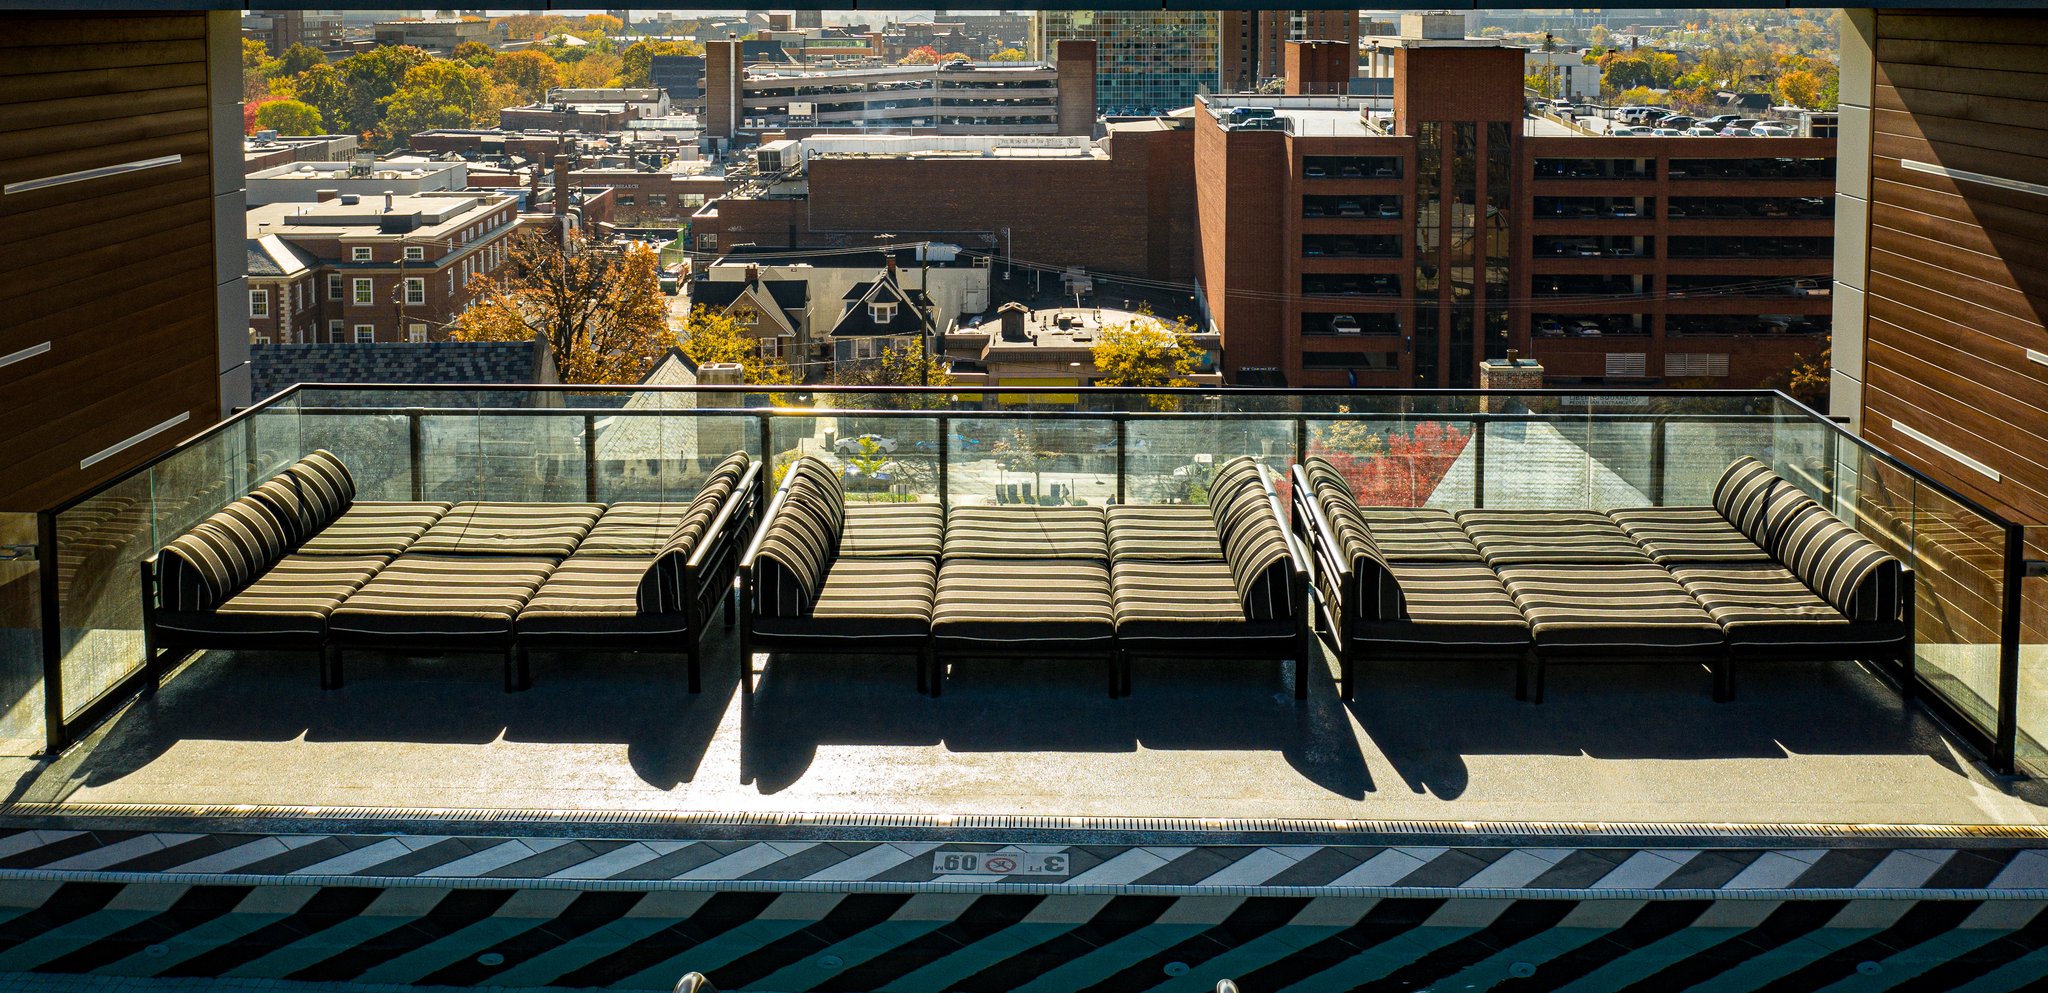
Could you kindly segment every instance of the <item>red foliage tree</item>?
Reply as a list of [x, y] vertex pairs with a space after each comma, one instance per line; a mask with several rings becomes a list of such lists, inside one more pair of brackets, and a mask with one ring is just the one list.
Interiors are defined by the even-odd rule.
[[1312, 446], [1311, 453], [1328, 459], [1350, 485], [1361, 507], [1421, 507], [1429, 500], [1469, 441], [1469, 433], [1438, 421], [1421, 422], [1409, 434], [1391, 433], [1384, 437], [1384, 453], [1360, 454], [1330, 449], [1322, 445]]
[[263, 96], [247, 102], [243, 103], [244, 135], [254, 135], [259, 129], [257, 123], [257, 110], [265, 104], [282, 100], [287, 98], [276, 96]]

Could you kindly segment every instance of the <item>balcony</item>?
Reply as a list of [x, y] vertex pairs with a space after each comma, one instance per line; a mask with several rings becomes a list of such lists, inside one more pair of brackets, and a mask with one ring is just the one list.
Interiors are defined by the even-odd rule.
[[[1144, 393], [1064, 389], [846, 393], [532, 387], [496, 390], [301, 387], [266, 402], [71, 506], [8, 528], [41, 536], [43, 570], [16, 571], [10, 589], [40, 591], [51, 612], [5, 598], [16, 783], [10, 812], [185, 810], [218, 817], [302, 818], [310, 806], [430, 828], [422, 810], [521, 811], [519, 816], [653, 824], [706, 816], [753, 828], [811, 813], [932, 825], [957, 817], [963, 837], [986, 837], [1016, 814], [1153, 818], [1161, 825], [1444, 823], [1451, 833], [1569, 821], [1586, 838], [1620, 822], [1656, 822], [1681, 835], [1708, 824], [2021, 825], [2048, 815], [2031, 785], [2000, 782], [1978, 767], [2035, 766], [2048, 725], [2037, 655], [2006, 618], [2018, 605], [2020, 530], [1774, 393], [1496, 393], [1249, 390]], [[1744, 670], [1735, 702], [1713, 703], [1700, 667], [1676, 663], [1559, 668], [1541, 707], [1514, 700], [1511, 669], [1483, 662], [1364, 663], [1357, 700], [1337, 698], [1328, 657], [1311, 659], [1307, 701], [1292, 698], [1292, 663], [1138, 659], [1134, 694], [1110, 700], [1085, 660], [959, 664], [944, 699], [914, 694], [907, 660], [854, 654], [752, 658], [763, 682], [750, 697], [735, 692], [740, 659], [730, 632], [711, 624], [703, 693], [686, 693], [666, 658], [537, 651], [533, 689], [501, 693], [491, 659], [454, 652], [352, 652], [347, 688], [322, 691], [306, 654], [267, 650], [207, 651], [157, 672], [144, 668], [137, 563], [225, 503], [311, 450], [329, 449], [352, 468], [361, 500], [687, 502], [718, 455], [744, 449], [776, 469], [803, 453], [840, 467], [853, 502], [949, 504], [1201, 504], [1210, 468], [1243, 454], [1282, 470], [1309, 453], [1342, 457], [1371, 503], [1448, 509], [1703, 506], [1733, 458], [1754, 455], [1911, 567], [1919, 578], [1914, 673], [1883, 663], [1791, 663]], [[1391, 375], [1397, 352], [1327, 338], [1315, 368]], [[1912, 678], [1919, 700], [1902, 704], [1895, 684]]]

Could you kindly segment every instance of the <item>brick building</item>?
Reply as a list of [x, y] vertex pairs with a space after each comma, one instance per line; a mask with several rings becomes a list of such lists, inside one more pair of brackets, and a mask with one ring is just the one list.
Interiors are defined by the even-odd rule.
[[507, 239], [519, 222], [515, 196], [494, 192], [441, 192], [384, 197], [343, 194], [311, 204], [282, 202], [251, 208], [245, 218], [249, 263], [249, 329], [252, 340], [282, 343], [315, 341], [352, 342], [437, 340], [445, 336], [445, 326], [472, 300], [468, 284], [471, 276], [492, 271], [506, 259]]
[[1283, 76], [1288, 41], [1329, 41], [1344, 44], [1355, 63], [1360, 34], [1360, 19], [1358, 10], [1310, 10], [1223, 11], [1221, 17], [1221, 77], [1224, 88], [1250, 92], [1262, 81]]
[[[1529, 135], [1523, 111], [1522, 50], [1462, 37], [1401, 39], [1391, 50], [1395, 81], [1391, 102], [1333, 95], [1207, 97], [1194, 117], [1200, 278], [1211, 318], [1223, 334], [1228, 382], [1324, 386], [1473, 386], [1479, 361], [1513, 350], [1538, 357], [1554, 384], [1753, 386], [1822, 348], [1828, 328], [1834, 143], [1828, 139], [1625, 138]], [[1297, 44], [1295, 94], [1340, 69], [1342, 47]]]
[[899, 241], [931, 238], [1038, 264], [1189, 283], [1195, 278], [1193, 131], [1184, 120], [1156, 120], [1109, 125], [1107, 136], [1093, 142], [1080, 138], [939, 138], [834, 136], [805, 139], [803, 173], [778, 184], [742, 185], [692, 218], [697, 250], [726, 250], [745, 242], [769, 248], [870, 245], [877, 234], [892, 234]]

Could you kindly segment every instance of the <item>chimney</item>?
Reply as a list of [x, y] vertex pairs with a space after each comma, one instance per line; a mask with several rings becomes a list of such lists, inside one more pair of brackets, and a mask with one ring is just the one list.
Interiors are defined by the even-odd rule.
[[1029, 311], [1024, 305], [1013, 301], [1005, 304], [998, 309], [1001, 340], [1017, 342], [1026, 341], [1029, 337], [1026, 331], [1026, 322]]
[[554, 212], [559, 215], [566, 214], [568, 207], [568, 192], [570, 187], [569, 172], [569, 164], [566, 156], [557, 155], [554, 163], [555, 181]]
[[316, 191], [316, 202], [327, 202], [335, 200], [340, 196], [339, 191], [335, 189], [322, 189]]
[[[1518, 357], [1518, 351], [1510, 349], [1504, 359], [1486, 359], [1479, 366], [1479, 385], [1482, 390], [1515, 391], [1540, 391], [1544, 385], [1544, 368], [1536, 359]], [[1485, 396], [1480, 404], [1483, 411], [1498, 412], [1514, 405], [1515, 400]]]
[[898, 274], [898, 269], [896, 260], [893, 251], [889, 251], [886, 257], [886, 270], [889, 277], [892, 282], [896, 281]]
[[697, 372], [699, 385], [740, 385], [744, 383], [744, 366], [739, 363], [711, 362], [700, 366]]
[[750, 285], [759, 283], [760, 279], [759, 267], [755, 264], [750, 263], [745, 268], [745, 281]]
[[394, 192], [388, 190], [383, 193], [384, 199], [384, 208], [385, 212], [391, 212], [394, 208]]
[[529, 197], [527, 203], [529, 210], [538, 211], [540, 202], [541, 180], [544, 168], [536, 162], [529, 171]]

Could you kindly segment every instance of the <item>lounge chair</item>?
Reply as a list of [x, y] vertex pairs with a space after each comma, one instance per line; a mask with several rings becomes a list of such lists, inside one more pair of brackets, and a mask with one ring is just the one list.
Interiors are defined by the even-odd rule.
[[1246, 456], [1222, 466], [1211, 485], [1209, 506], [1123, 505], [1107, 509], [1112, 601], [1120, 695], [1129, 695], [1133, 655], [1292, 659], [1295, 664], [1294, 693], [1305, 699], [1309, 670], [1316, 661], [1310, 631], [1308, 557], [1285, 528], [1279, 497], [1269, 471]]
[[949, 660], [967, 656], [1033, 657], [1098, 656], [1106, 663], [1112, 696], [1121, 695], [1122, 682], [1116, 659], [1107, 533], [1103, 509], [1073, 508], [955, 506], [948, 509], [932, 621], [933, 672], [929, 692], [941, 694]]
[[1362, 662], [1468, 659], [1516, 664], [1519, 676], [1531, 641], [1528, 622], [1469, 536], [1447, 512], [1432, 509], [1360, 508], [1343, 476], [1330, 461], [1314, 456], [1293, 470], [1293, 523], [1314, 555], [1320, 633], [1339, 657], [1339, 697], [1355, 699], [1357, 666]]
[[930, 663], [929, 642], [943, 519], [938, 506], [925, 504], [847, 505], [836, 469], [809, 455], [790, 464], [741, 561], [740, 674], [742, 691], [754, 691], [754, 652], [916, 654], [918, 691], [927, 691]]

